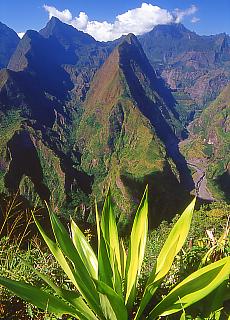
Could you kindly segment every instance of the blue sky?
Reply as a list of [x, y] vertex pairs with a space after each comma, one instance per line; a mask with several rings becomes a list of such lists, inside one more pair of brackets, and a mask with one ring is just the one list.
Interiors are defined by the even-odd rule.
[[[90, 33], [99, 40], [111, 40], [116, 37], [119, 37], [121, 33], [133, 32], [139, 34], [146, 32], [155, 25], [159, 23], [181, 22], [190, 29], [195, 31], [199, 34], [214, 34], [224, 32], [230, 34], [230, 0], [190, 0], [157, 0], [153, 1], [123, 0], [20, 0], [0, 0], [0, 21], [6, 24], [17, 32], [24, 32], [28, 29], [40, 30], [45, 25], [50, 17], [54, 15], [60, 18], [65, 22], [71, 24], [81, 30]], [[180, 10], [175, 11], [176, 7]], [[79, 12], [83, 12], [80, 16]]]

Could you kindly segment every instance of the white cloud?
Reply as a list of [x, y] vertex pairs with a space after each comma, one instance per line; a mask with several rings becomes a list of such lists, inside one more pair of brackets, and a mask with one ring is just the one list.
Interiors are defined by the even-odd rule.
[[192, 17], [191, 21], [192, 23], [196, 23], [200, 21], [200, 18], [194, 17]]
[[26, 32], [21, 32], [17, 33], [19, 37], [19, 38], [23, 38], [23, 37], [25, 33]]
[[142, 3], [141, 7], [133, 9], [118, 15], [113, 23], [105, 21], [102, 22], [98, 21], [90, 20], [88, 16], [85, 12], [80, 12], [78, 17], [73, 17], [70, 11], [67, 9], [60, 11], [53, 7], [44, 4], [44, 8], [49, 14], [49, 18], [54, 16], [78, 29], [89, 34], [99, 41], [107, 41], [116, 39], [128, 33], [133, 33], [136, 35], [140, 35], [150, 31], [157, 25], [162, 24], [169, 24], [174, 22], [179, 23], [187, 16], [194, 14], [199, 9], [194, 5], [185, 10], [176, 9], [172, 12], [154, 5], [146, 3]]
[[71, 22], [71, 23], [76, 29], [80, 30], [84, 30], [86, 29], [89, 22], [89, 20], [87, 14], [84, 12], [80, 12], [79, 15], [79, 17], [75, 17]]
[[195, 14], [198, 10], [198, 9], [195, 5], [191, 5], [190, 7], [184, 10], [183, 10], [176, 8], [173, 12], [173, 13], [175, 17], [175, 22], [178, 23], [182, 22], [185, 17], [188, 16]]
[[62, 21], [67, 23], [71, 21], [72, 20], [72, 16], [71, 12], [67, 9], [66, 9], [62, 11], [57, 10], [56, 8], [51, 6], [45, 5], [44, 4], [44, 8], [49, 14], [49, 18], [50, 20], [53, 16], [56, 17]]

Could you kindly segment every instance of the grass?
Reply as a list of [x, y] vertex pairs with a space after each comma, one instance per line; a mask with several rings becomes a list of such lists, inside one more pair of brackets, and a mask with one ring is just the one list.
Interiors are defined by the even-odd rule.
[[[9, 238], [5, 237], [0, 240], [0, 276], [7, 274], [9, 278], [16, 280], [23, 280], [48, 292], [52, 292], [51, 288], [45, 283], [41, 279], [38, 271], [47, 276], [57, 285], [67, 289], [74, 289], [72, 285], [54, 259], [44, 248], [41, 242], [38, 238], [33, 238], [28, 244], [26, 249], [20, 248], [20, 242], [16, 241], [9, 241]], [[190, 249], [190, 240], [185, 243], [184, 248], [180, 254], [176, 255], [175, 260], [172, 264], [171, 270], [162, 283], [157, 292], [156, 301], [161, 301], [163, 295], [167, 295], [172, 288], [173, 288], [188, 275], [195, 270], [191, 266], [191, 262], [198, 263], [200, 258], [208, 248], [197, 251], [197, 244]], [[147, 240], [147, 250], [145, 256], [138, 287], [137, 302], [143, 292], [143, 289], [145, 285], [146, 279], [152, 272], [153, 267], [156, 262], [159, 263], [157, 256], [161, 255], [162, 250], [166, 250], [166, 239], [172, 228], [172, 224], [164, 222], [157, 229], [152, 231]], [[219, 205], [215, 205], [210, 206], [208, 213], [206, 207], [195, 213], [189, 236], [195, 238], [198, 242], [200, 237], [204, 238], [203, 232], [206, 228], [210, 228], [211, 222], [215, 227], [219, 226], [219, 231], [215, 233], [216, 237], [220, 231], [221, 234], [221, 221], [230, 214], [229, 206], [225, 204]], [[19, 299], [17, 304], [23, 309], [25, 319], [52, 319], [57, 319], [47, 312], [43, 313], [29, 304], [22, 303]], [[1, 288], [1, 294], [2, 300], [0, 304], [4, 313], [3, 317], [7, 319], [6, 315], [9, 310], [6, 306], [10, 301], [15, 303], [15, 297], [8, 292]], [[173, 224], [177, 225], [181, 219], [177, 215], [174, 220]], [[34, 272], [31, 272], [31, 267], [27, 266], [27, 263], [34, 267]], [[89, 234], [87, 229], [87, 239], [90, 239]], [[79, 242], [82, 237], [80, 233]], [[127, 243], [124, 247], [128, 248]], [[189, 267], [187, 271], [186, 265]], [[105, 215], [102, 220], [108, 215]]]

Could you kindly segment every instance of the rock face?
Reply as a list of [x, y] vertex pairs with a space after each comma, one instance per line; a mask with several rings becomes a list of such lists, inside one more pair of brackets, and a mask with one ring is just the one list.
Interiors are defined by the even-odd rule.
[[[229, 65], [230, 59], [230, 53], [229, 38], [226, 34], [222, 34], [211, 36], [200, 36], [195, 33], [188, 30], [181, 24], [172, 24], [170, 25], [164, 25], [155, 27], [152, 31], [144, 35], [139, 38], [144, 50], [155, 69], [160, 73], [167, 83], [175, 92], [175, 97], [180, 105], [183, 105], [183, 109], [187, 109], [187, 113], [192, 112], [197, 104], [199, 108], [203, 108], [218, 95], [230, 80], [230, 69]], [[188, 96], [191, 101], [184, 104], [184, 100], [188, 100]]]
[[6, 67], [9, 61], [11, 56], [15, 50], [20, 40], [16, 32], [11, 29], [4, 24], [0, 22], [0, 69]]

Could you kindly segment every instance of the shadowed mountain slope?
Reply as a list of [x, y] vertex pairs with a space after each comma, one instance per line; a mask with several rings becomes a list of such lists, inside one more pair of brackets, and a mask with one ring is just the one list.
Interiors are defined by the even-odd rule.
[[0, 22], [0, 69], [6, 67], [9, 61], [11, 56], [16, 48], [18, 44], [20, 39], [15, 31], [14, 31], [4, 24]]

